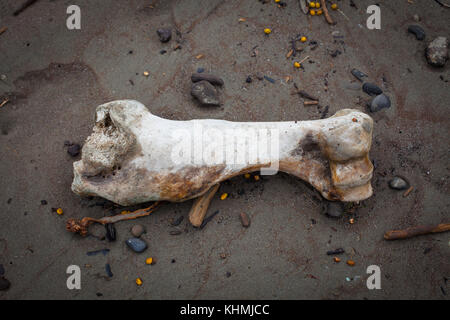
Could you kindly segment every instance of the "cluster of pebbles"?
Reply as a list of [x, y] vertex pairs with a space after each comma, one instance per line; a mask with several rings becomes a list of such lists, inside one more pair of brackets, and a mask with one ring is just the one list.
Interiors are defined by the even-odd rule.
[[[425, 50], [425, 55], [428, 63], [435, 67], [444, 67], [449, 57], [448, 50], [448, 39], [442, 36], [438, 36], [438, 37], [431, 41], [428, 45]], [[408, 28], [408, 32], [414, 35], [417, 40], [421, 41], [425, 40], [426, 36], [424, 29], [418, 25], [410, 25]]]

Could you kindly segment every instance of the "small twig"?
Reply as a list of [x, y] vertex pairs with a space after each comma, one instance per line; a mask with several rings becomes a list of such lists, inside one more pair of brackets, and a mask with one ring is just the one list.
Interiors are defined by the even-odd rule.
[[433, 233], [438, 233], [448, 231], [450, 231], [450, 223], [444, 223], [439, 225], [429, 226], [421, 226], [413, 227], [402, 230], [394, 230], [386, 232], [383, 239], [390, 240], [404, 239], [422, 235]]
[[310, 58], [310, 56], [308, 56], [306, 57], [300, 61], [298, 62], [301, 64]]
[[413, 190], [415, 188], [411, 186], [407, 191], [406, 189], [406, 191], [403, 195], [403, 197], [407, 197]]
[[344, 13], [341, 9], [337, 9], [337, 11], [343, 15], [349, 22], [350, 20]]
[[329, 14], [328, 9], [327, 9], [325, 0], [321, 0], [321, 3], [325, 17], [328, 23], [332, 25], [334, 25], [335, 24], [330, 15]]
[[314, 105], [318, 105], [319, 102], [317, 101], [304, 101], [304, 105], [307, 106]]
[[439, 0], [435, 0], [439, 5], [443, 7], [450, 8], [450, 5], [442, 2]]
[[9, 99], [7, 98], [0, 104], [0, 108], [7, 104], [9, 101]]
[[17, 16], [29, 7], [38, 1], [39, 0], [29, 0], [26, 2], [18, 9], [12, 14], [15, 16]]

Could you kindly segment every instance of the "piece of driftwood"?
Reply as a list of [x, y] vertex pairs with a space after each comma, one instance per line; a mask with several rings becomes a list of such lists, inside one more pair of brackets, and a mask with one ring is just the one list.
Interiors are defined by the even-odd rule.
[[385, 232], [384, 239], [388, 240], [392, 240], [405, 239], [421, 235], [450, 231], [450, 223], [441, 223], [443, 224], [436, 225], [422, 226], [412, 227], [402, 230], [396, 230]]

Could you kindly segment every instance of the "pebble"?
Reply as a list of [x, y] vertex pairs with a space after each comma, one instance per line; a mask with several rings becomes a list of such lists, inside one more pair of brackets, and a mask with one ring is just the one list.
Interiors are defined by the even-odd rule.
[[113, 273], [112, 273], [110, 264], [105, 264], [105, 269], [106, 273], [110, 278], [113, 277]]
[[252, 81], [252, 79], [249, 75], [246, 79], [246, 83], [251, 83]]
[[3, 264], [0, 264], [0, 276], [3, 276], [5, 274], [5, 270]]
[[419, 15], [417, 14], [415, 14], [414, 13], [413, 18], [416, 22], [419, 22], [421, 20]]
[[438, 67], [443, 67], [446, 63], [448, 59], [448, 38], [440, 36], [433, 40], [429, 45], [426, 50], [426, 55], [428, 63], [433, 66]]
[[370, 111], [373, 112], [377, 112], [383, 109], [384, 108], [388, 108], [391, 106], [391, 102], [389, 98], [389, 97], [384, 94], [380, 94], [373, 99], [370, 104]]
[[193, 84], [191, 90], [191, 95], [197, 99], [201, 104], [206, 105], [220, 105], [220, 104], [217, 91], [213, 85], [207, 81], [200, 81]]
[[157, 30], [157, 33], [160, 41], [164, 43], [169, 41], [171, 38], [172, 34], [172, 30], [169, 28], [161, 28]]
[[326, 205], [324, 205], [323, 210], [323, 212], [327, 215], [331, 217], [337, 218], [341, 216], [344, 212], [343, 207], [341, 202], [337, 202], [327, 201]]
[[6, 290], [9, 289], [10, 285], [11, 285], [10, 281], [3, 277], [0, 277], [0, 291]]
[[68, 152], [70, 156], [74, 157], [78, 156], [81, 150], [81, 148], [79, 144], [72, 144], [72, 145], [68, 147], [67, 152]]
[[246, 213], [240, 213], [240, 217], [241, 223], [243, 227], [248, 228], [250, 225], [250, 219]]
[[408, 28], [408, 32], [414, 34], [416, 37], [416, 39], [421, 41], [425, 39], [425, 32], [420, 26], [416, 25], [410, 25]]
[[259, 71], [256, 75], [256, 78], [259, 80], [263, 80], [264, 79], [264, 75], [260, 72]]
[[383, 93], [382, 89], [381, 89], [376, 85], [372, 83], [368, 83], [368, 82], [363, 84], [362, 89], [364, 92], [372, 96], [374, 96], [379, 95]]
[[114, 224], [105, 224], [106, 233], [106, 237], [109, 242], [112, 242], [116, 240], [116, 230]]
[[352, 75], [354, 75], [358, 80], [362, 82], [363, 80], [363, 78], [368, 77], [367, 75], [360, 71], [356, 69], [352, 69], [351, 71]]
[[197, 82], [205, 80], [214, 85], [224, 86], [224, 82], [221, 78], [211, 74], [199, 73], [193, 73], [191, 77], [192, 82], [196, 83]]
[[134, 237], [138, 238], [145, 232], [145, 228], [141, 225], [134, 225], [131, 229], [131, 233]]
[[327, 251], [327, 255], [336, 255], [345, 253], [345, 250], [342, 248], [338, 248], [338, 249], [330, 251]]
[[138, 238], [131, 238], [125, 241], [125, 242], [130, 249], [137, 253], [140, 253], [146, 250], [147, 248], [147, 243], [142, 240]]
[[389, 182], [389, 187], [396, 190], [404, 190], [409, 188], [409, 183], [400, 177], [396, 176], [391, 180]]
[[170, 235], [176, 236], [174, 235], [179, 235], [183, 232], [180, 230], [172, 230], [174, 231], [170, 231]]

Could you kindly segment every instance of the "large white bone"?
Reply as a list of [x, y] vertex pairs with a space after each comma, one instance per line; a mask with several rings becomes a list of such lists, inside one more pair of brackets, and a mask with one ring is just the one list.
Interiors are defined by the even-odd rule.
[[[278, 163], [280, 171], [286, 172], [307, 181], [329, 200], [352, 201], [364, 200], [372, 195], [371, 181], [373, 166], [368, 157], [371, 145], [373, 122], [369, 116], [356, 110], [346, 109], [340, 111], [328, 119], [309, 121], [275, 122], [232, 122], [221, 120], [202, 120], [176, 121], [164, 119], [151, 114], [143, 104], [132, 100], [120, 100], [101, 105], [97, 108], [95, 126], [91, 135], [87, 139], [82, 150], [82, 159], [74, 164], [74, 178], [72, 189], [76, 194], [100, 196], [121, 205], [131, 205], [151, 201], [164, 200], [176, 202], [199, 197], [216, 184], [232, 177], [273, 165]], [[250, 161], [249, 157], [239, 164], [180, 163], [174, 160], [174, 149], [187, 136], [191, 137], [194, 143], [200, 143], [195, 131], [200, 127], [205, 132], [232, 132], [239, 131], [278, 132], [279, 153], [272, 154], [268, 157]], [[237, 154], [258, 141], [250, 141], [245, 144], [237, 142], [232, 139], [224, 139], [220, 150], [229, 155], [230, 151]], [[175, 132], [185, 132], [186, 136], [181, 138]]]

